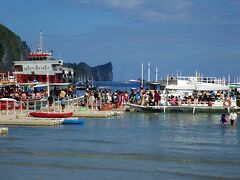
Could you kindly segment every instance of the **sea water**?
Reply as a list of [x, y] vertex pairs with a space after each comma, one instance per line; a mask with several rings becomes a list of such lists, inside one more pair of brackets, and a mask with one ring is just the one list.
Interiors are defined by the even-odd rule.
[[234, 127], [229, 126], [223, 127], [219, 124], [220, 114], [193, 114], [174, 113], [170, 114], [152, 113], [131, 113], [127, 112], [123, 116], [104, 119], [85, 119], [84, 125], [64, 125], [52, 127], [27, 127], [9, 126], [9, 133], [5, 136], [0, 136], [0, 179], [92, 179], [102, 179], [106, 180], [114, 179], [125, 180], [136, 179], [140, 180], [153, 179], [240, 179], [240, 124]]
[[[96, 81], [98, 82], [94, 82], [93, 85], [97, 87], [98, 87], [99, 92], [100, 91], [106, 91], [108, 90], [113, 92], [114, 91], [128, 91], [129, 94], [131, 90], [133, 88], [139, 89], [140, 88], [140, 84], [139, 83], [129, 82], [116, 82], [100, 81]], [[77, 95], [81, 96], [85, 95], [86, 91], [84, 90], [77, 90]]]

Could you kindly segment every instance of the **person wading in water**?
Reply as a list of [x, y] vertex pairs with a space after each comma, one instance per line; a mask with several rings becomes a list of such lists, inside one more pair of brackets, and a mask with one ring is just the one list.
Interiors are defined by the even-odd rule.
[[234, 126], [236, 122], [237, 118], [237, 114], [233, 109], [229, 116], [230, 122], [232, 127], [233, 126]]

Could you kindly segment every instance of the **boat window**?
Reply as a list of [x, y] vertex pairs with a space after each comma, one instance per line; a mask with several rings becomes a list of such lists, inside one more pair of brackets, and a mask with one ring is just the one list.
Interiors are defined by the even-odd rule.
[[15, 71], [18, 72], [22, 72], [23, 70], [23, 69], [22, 65], [15, 65], [14, 68]]
[[46, 82], [46, 76], [42, 76], [42, 81], [45, 82]]
[[57, 71], [58, 69], [58, 65], [56, 64], [52, 64], [53, 71]]

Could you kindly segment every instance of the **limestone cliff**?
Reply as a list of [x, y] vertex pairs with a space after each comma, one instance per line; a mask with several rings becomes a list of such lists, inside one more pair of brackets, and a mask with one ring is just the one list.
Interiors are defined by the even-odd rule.
[[27, 42], [22, 42], [22, 40], [14, 33], [6, 27], [1, 24], [0, 25], [0, 67], [0, 71], [6, 72], [7, 71], [12, 71], [13, 65], [13, 61], [21, 60], [25, 60], [29, 51], [29, 49], [26, 43]]
[[92, 77], [94, 81], [112, 81], [113, 79], [113, 74], [112, 70], [113, 70], [112, 64], [111, 62], [105, 63], [107, 64], [100, 65], [93, 67], [91, 67], [87, 64], [83, 62], [82, 62], [78, 64], [74, 63], [68, 63], [64, 64], [64, 66], [73, 68], [76, 74], [76, 78], [79, 79], [92, 79]]

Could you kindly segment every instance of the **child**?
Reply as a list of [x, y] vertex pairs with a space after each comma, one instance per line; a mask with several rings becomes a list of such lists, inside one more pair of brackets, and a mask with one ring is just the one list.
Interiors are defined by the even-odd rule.
[[66, 99], [64, 97], [61, 101], [62, 112], [64, 112], [65, 106], [67, 103]]
[[227, 121], [226, 116], [225, 114], [224, 114], [222, 114], [220, 121], [220, 122], [224, 127]]

